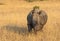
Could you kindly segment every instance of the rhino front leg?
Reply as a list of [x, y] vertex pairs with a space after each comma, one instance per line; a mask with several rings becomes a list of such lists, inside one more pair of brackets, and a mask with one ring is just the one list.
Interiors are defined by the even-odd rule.
[[28, 27], [28, 31], [29, 33], [32, 32], [32, 27], [29, 23]]
[[35, 26], [33, 29], [35, 34], [37, 34], [37, 31]]

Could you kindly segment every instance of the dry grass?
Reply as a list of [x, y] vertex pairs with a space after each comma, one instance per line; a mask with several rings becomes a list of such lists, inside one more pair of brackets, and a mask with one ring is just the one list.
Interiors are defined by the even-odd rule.
[[[60, 41], [60, 2], [38, 2], [28, 3], [24, 2], [20, 1], [22, 2], [14, 2], [10, 3], [12, 2], [7, 2], [6, 5], [0, 5], [0, 41]], [[27, 27], [27, 23], [26, 18], [30, 10], [32, 10], [32, 7], [35, 6], [36, 5], [40, 6], [40, 9], [42, 9], [46, 11], [48, 16], [48, 20], [47, 23], [43, 29], [43, 32], [38, 32], [38, 35], [30, 34], [28, 36]]]

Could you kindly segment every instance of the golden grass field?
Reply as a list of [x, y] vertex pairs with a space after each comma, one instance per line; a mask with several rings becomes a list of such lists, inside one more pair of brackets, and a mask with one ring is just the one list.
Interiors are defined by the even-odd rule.
[[[6, 1], [2, 2], [4, 4], [0, 5], [0, 41], [60, 41], [60, 2], [51, 2], [53, 1], [47, 2], [49, 1], [41, 2], [34, 2], [30, 3], [22, 1], [7, 1], [5, 2]], [[43, 32], [40, 31], [40, 33], [39, 31], [37, 35], [33, 34], [33, 33], [28, 35], [27, 26], [27, 20], [26, 20], [28, 13], [32, 10], [33, 6], [34, 6], [37, 5], [41, 8], [40, 9], [44, 10], [47, 14], [48, 16], [48, 20], [46, 24], [43, 29]]]

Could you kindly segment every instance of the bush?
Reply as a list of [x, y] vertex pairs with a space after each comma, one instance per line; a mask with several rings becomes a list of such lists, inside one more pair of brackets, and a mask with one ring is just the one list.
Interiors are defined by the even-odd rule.
[[33, 7], [34, 9], [38, 8], [39, 10], [39, 6], [35, 6]]
[[33, 0], [27, 0], [25, 1], [31, 2], [35, 1]]
[[0, 5], [4, 5], [4, 3], [0, 3]]
[[45, 0], [24, 0], [29, 2], [38, 1], [47, 1]]

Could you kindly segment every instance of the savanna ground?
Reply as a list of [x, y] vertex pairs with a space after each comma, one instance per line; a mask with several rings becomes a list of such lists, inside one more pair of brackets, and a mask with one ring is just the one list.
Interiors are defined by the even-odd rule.
[[[7, 2], [3, 2], [3, 4], [0, 4], [0, 41], [60, 41], [60, 2], [50, 2], [52, 1], [48, 2], [49, 1], [41, 2], [34, 2], [30, 3], [22, 1], [5, 1]], [[33, 7], [33, 6], [37, 5], [41, 8], [40, 9], [44, 10], [47, 14], [48, 16], [48, 20], [46, 24], [43, 29], [43, 33], [42, 31], [38, 32], [38, 34], [37, 35], [33, 34], [29, 34], [28, 36], [27, 26], [27, 22], [26, 18], [30, 10], [31, 11]]]

